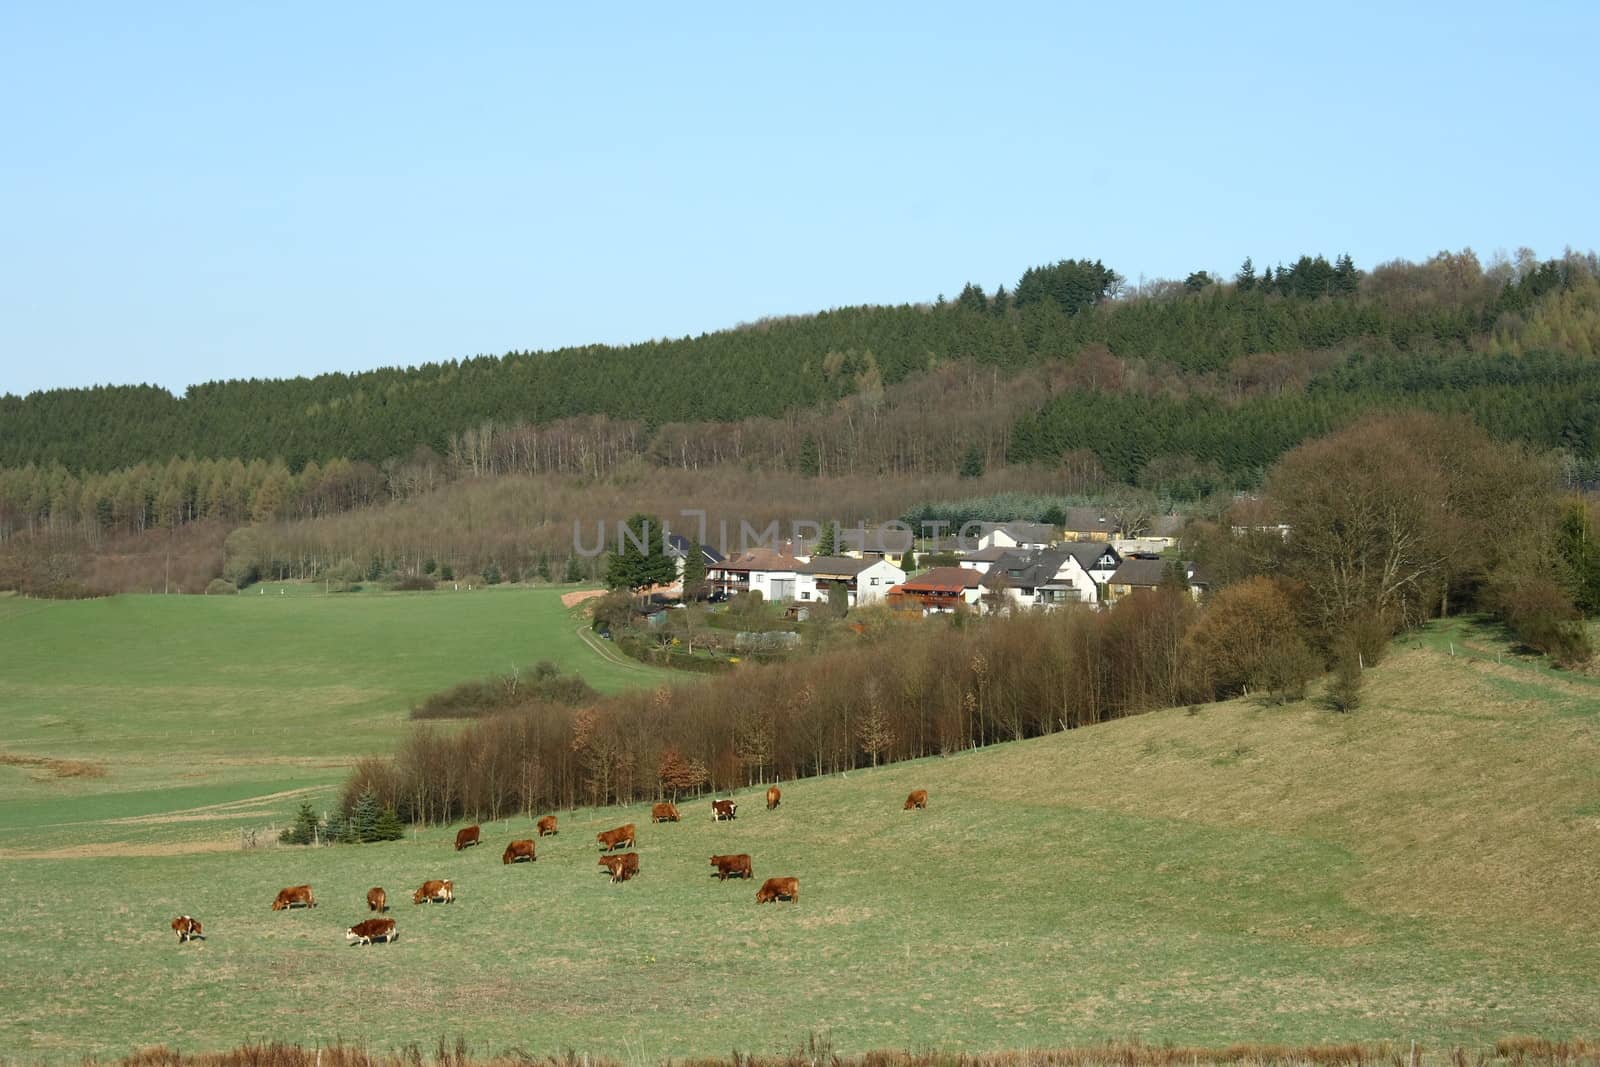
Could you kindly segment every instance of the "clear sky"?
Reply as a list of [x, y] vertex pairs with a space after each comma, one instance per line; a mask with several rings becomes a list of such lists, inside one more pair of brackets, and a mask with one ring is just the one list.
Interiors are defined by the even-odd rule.
[[476, 354], [702, 333], [766, 315], [953, 296], [966, 280], [1011, 286], [1027, 265], [1096, 256], [1132, 279], [1233, 271], [1247, 254], [1262, 265], [1308, 252], [1351, 253], [1359, 265], [1471, 246], [1483, 256], [1527, 244], [1545, 255], [1600, 246], [1600, 4], [1288, 4], [726, 4], [229, 4], [0, 4], [0, 393], [107, 382], [168, 385], [416, 363]]

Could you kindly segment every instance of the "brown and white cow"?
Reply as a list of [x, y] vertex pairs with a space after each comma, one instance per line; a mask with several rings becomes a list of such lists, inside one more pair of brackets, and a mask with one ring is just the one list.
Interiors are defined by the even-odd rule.
[[538, 837], [553, 836], [557, 834], [557, 817], [553, 815], [547, 815], [542, 817], [538, 820], [536, 825]]
[[635, 846], [635, 824], [627, 824], [620, 827], [598, 833], [596, 836], [602, 851], [610, 852], [624, 847]]
[[308, 884], [298, 886], [288, 887], [281, 889], [272, 905], [272, 910], [284, 910], [299, 907], [315, 907], [316, 903], [312, 894], [312, 887]]
[[910, 793], [904, 805], [903, 810], [926, 809], [928, 802], [928, 795], [926, 789], [919, 789]]
[[413, 904], [432, 903], [453, 903], [454, 897], [452, 880], [426, 880], [413, 894]]
[[725, 800], [713, 800], [712, 804], [714, 821], [733, 820], [736, 815], [736, 802], [730, 799]]
[[460, 851], [467, 847], [478, 845], [480, 841], [480, 825], [473, 825], [461, 829], [456, 836], [454, 845], [455, 851]]
[[715, 873], [719, 880], [725, 880], [730, 877], [748, 879], [753, 877], [751, 858], [748, 854], [731, 854], [710, 856], [710, 865], [715, 868]]
[[651, 818], [653, 823], [665, 822], [669, 821], [674, 822], [680, 821], [679, 812], [675, 805], [669, 802], [658, 802], [653, 805]]
[[608, 855], [600, 857], [598, 863], [608, 871], [612, 884], [628, 881], [639, 873], [639, 858], [637, 853], [631, 852], [615, 855]]
[[383, 913], [388, 910], [386, 891], [381, 887], [373, 887], [366, 893], [366, 901], [370, 911]]
[[769, 787], [766, 793], [766, 802], [767, 810], [771, 811], [780, 805], [781, 797], [781, 790], [775, 785]]
[[768, 878], [756, 895], [757, 904], [782, 900], [788, 900], [797, 903], [799, 890], [798, 879], [793, 877]]
[[188, 915], [183, 915], [171, 921], [171, 928], [178, 934], [179, 944], [192, 940], [204, 940], [202, 925], [200, 921]]
[[376, 941], [392, 942], [398, 938], [395, 919], [387, 918], [370, 918], [348, 928], [346, 936], [351, 945], [369, 945]]
[[536, 860], [535, 847], [535, 841], [531, 839], [511, 841], [503, 852], [502, 860], [503, 864], [511, 864], [516, 862], [527, 861], [532, 862]]

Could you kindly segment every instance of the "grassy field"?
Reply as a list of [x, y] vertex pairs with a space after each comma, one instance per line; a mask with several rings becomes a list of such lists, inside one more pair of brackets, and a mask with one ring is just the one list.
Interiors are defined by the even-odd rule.
[[[32, 780], [38, 769], [10, 768], [9, 795], [50, 788], [57, 820], [125, 842], [111, 821], [150, 815], [149, 850], [64, 848], [55, 825], [8, 826], [0, 882], [8, 921], [0, 926], [0, 1051], [64, 1060], [162, 1042], [198, 1050], [275, 1036], [306, 1042], [356, 1039], [382, 1049], [463, 1035], [478, 1052], [590, 1050], [633, 1063], [734, 1050], [785, 1052], [816, 1032], [840, 1048], [1025, 1048], [1133, 1038], [1194, 1044], [1388, 1039], [1480, 1043], [1508, 1033], [1593, 1036], [1600, 1027], [1600, 684], [1504, 656], [1488, 632], [1453, 627], [1401, 645], [1370, 676], [1367, 706], [1346, 716], [1310, 704], [1275, 709], [1244, 701], [1169, 711], [959, 756], [786, 785], [783, 807], [769, 814], [750, 793], [736, 823], [712, 824], [704, 801], [685, 805], [686, 823], [649, 827], [644, 808], [563, 813], [563, 834], [540, 843], [536, 865], [501, 866], [503, 842], [532, 833], [526, 821], [484, 826], [486, 845], [457, 855], [444, 828], [387, 846], [209, 852], [186, 848], [177, 807], [251, 803], [247, 783], [280, 784], [271, 766], [197, 785], [181, 804], [152, 783], [128, 809], [105, 804], [105, 782], [121, 773], [117, 744], [59, 744], [51, 755], [106, 759], [109, 778]], [[314, 686], [322, 711], [301, 715], [302, 743], [274, 742], [271, 753], [361, 750], [344, 731], [379, 715], [390, 662], [373, 665], [362, 702], [341, 703]], [[16, 734], [18, 672], [42, 690], [80, 680], [75, 659], [36, 638], [29, 671], [0, 666], [8, 737]], [[755, 884], [715, 882], [705, 857], [726, 850], [752, 853], [757, 876], [798, 875], [800, 903], [754, 906]], [[371, 884], [389, 888], [402, 936], [395, 945], [348, 949], [341, 938]], [[641, 877], [612, 887], [597, 867], [592, 833], [625, 820], [640, 823]], [[258, 645], [252, 687], [263, 688], [313, 650], [299, 622], [275, 632], [293, 654]], [[451, 641], [470, 675], [497, 668], [482, 639], [428, 631], [429, 655]], [[408, 891], [429, 876], [456, 880], [456, 905], [414, 908]], [[319, 909], [275, 914], [267, 906], [280, 885], [313, 883]], [[194, 663], [225, 668], [216, 621], [190, 630]], [[181, 948], [165, 923], [181, 911], [204, 919], [210, 940]], [[163, 699], [134, 690], [136, 714], [165, 715]], [[928, 811], [900, 811], [907, 790], [929, 788]], [[321, 686], [346, 681], [331, 658]], [[58, 624], [56, 642], [91, 629]]]
[[415, 699], [451, 684], [548, 660], [580, 674], [602, 692], [665, 678], [587, 637], [581, 618], [561, 605], [559, 589], [503, 589], [437, 593], [318, 595], [322, 587], [287, 585], [233, 597], [135, 596], [69, 603], [0, 598], [0, 852], [38, 845], [45, 827], [54, 846], [113, 841], [132, 847], [158, 847], [175, 838], [224, 846], [241, 825], [279, 821], [296, 806], [292, 793], [336, 782], [352, 757], [388, 751], [405, 728], [406, 715]]

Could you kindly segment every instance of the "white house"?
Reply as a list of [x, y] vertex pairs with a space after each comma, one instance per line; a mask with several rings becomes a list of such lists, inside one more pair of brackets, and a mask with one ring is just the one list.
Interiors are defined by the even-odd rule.
[[1049, 610], [1068, 604], [1084, 603], [1093, 604], [1099, 600], [1096, 583], [1073, 553], [1060, 548], [1039, 552], [1013, 552], [995, 562], [983, 578], [984, 601], [993, 610], [1032, 608]]
[[715, 587], [731, 596], [739, 592], [760, 591], [766, 601], [795, 600], [804, 562], [762, 547], [716, 564], [708, 570], [708, 577]]
[[1055, 527], [1039, 523], [1014, 521], [1002, 524], [984, 523], [979, 526], [978, 549], [996, 547], [1007, 549], [1042, 550], [1060, 539]]
[[907, 575], [900, 567], [886, 559], [863, 559], [843, 556], [813, 558], [802, 565], [796, 584], [796, 599], [801, 602], [828, 602], [830, 588], [836, 584], [843, 585], [847, 593], [847, 603], [851, 606], [871, 604], [884, 598], [889, 589], [904, 581]]
[[1058, 547], [1073, 556], [1089, 580], [1081, 598], [1087, 603], [1098, 604], [1104, 599], [1103, 592], [1105, 584], [1123, 561], [1124, 555], [1108, 542], [1091, 542], [1068, 542]]

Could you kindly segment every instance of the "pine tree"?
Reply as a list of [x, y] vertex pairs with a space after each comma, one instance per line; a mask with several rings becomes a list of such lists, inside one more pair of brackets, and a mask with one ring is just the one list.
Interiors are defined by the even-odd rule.
[[697, 541], [690, 545], [684, 561], [683, 579], [685, 587], [703, 582], [707, 575], [707, 565], [702, 546]]
[[303, 802], [296, 815], [294, 823], [280, 834], [280, 840], [286, 844], [310, 845], [320, 839], [322, 828], [321, 820], [310, 802]]
[[988, 300], [981, 287], [969, 281], [961, 291], [956, 301], [957, 307], [980, 314], [988, 309]]
[[606, 585], [613, 589], [641, 590], [654, 585], [669, 584], [677, 578], [676, 560], [665, 551], [665, 534], [662, 524], [657, 518], [640, 513], [631, 517], [626, 524], [629, 533], [621, 538], [622, 542], [611, 555], [607, 568]]
[[584, 577], [581, 562], [577, 556], [568, 556], [564, 570], [564, 582], [568, 584], [575, 584], [583, 581]]
[[537, 576], [540, 580], [548, 583], [551, 581], [552, 575], [549, 557], [547, 553], [541, 553], [538, 560], [536, 571]]
[[404, 826], [395, 810], [392, 806], [384, 806], [375, 826], [373, 841], [392, 841], [404, 839]]
[[990, 303], [990, 311], [997, 316], [1004, 316], [1011, 306], [1012, 300], [1011, 295], [1002, 283], [997, 288]]
[[974, 478], [981, 477], [985, 472], [985, 459], [982, 451], [975, 442], [967, 450], [963, 458], [959, 473], [962, 478]]
[[797, 468], [800, 474], [810, 477], [818, 476], [821, 468], [819, 444], [813, 435], [808, 434], [802, 442], [797, 459]]
[[362, 793], [355, 804], [350, 819], [350, 829], [355, 840], [361, 843], [377, 841], [377, 827], [382, 812], [377, 796], [370, 788]]
[[837, 550], [837, 533], [836, 524], [830, 521], [825, 523], [813, 553], [813, 557], [826, 557], [833, 556]]
[[359, 843], [353, 825], [350, 820], [340, 808], [329, 813], [323, 829], [323, 838], [326, 843], [346, 844]]
[[1247, 256], [1235, 277], [1236, 286], [1242, 292], [1252, 291], [1256, 286], [1257, 280], [1253, 260]]
[[900, 565], [900, 569], [909, 575], [915, 570], [917, 563], [915, 552], [913, 547], [908, 547], [901, 558]]
[[494, 585], [499, 584], [502, 580], [502, 573], [497, 561], [491, 560], [488, 565], [484, 568], [483, 575], [485, 583], [489, 585]]

